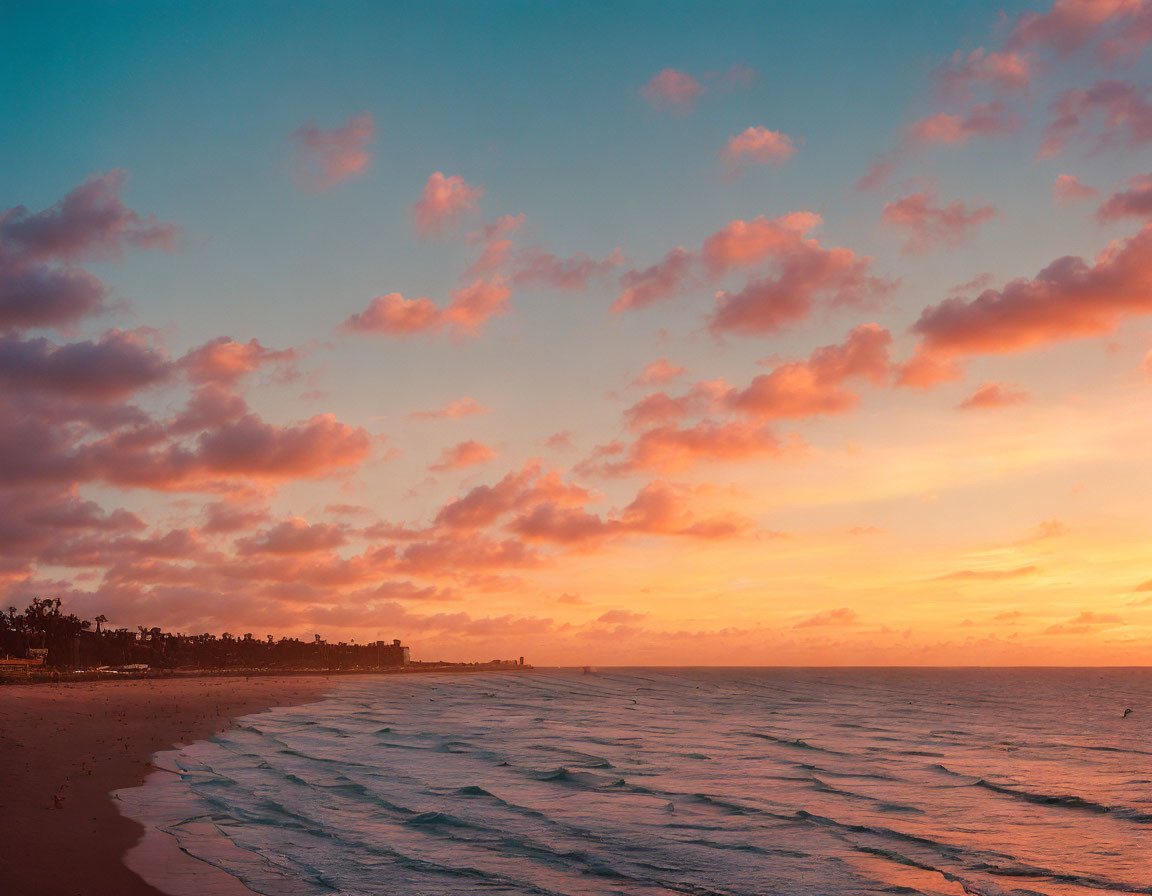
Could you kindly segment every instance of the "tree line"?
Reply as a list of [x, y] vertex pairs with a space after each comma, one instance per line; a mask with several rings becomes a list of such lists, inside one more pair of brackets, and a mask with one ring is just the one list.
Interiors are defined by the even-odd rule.
[[107, 618], [100, 614], [90, 621], [62, 610], [60, 598], [34, 598], [22, 614], [13, 606], [0, 613], [0, 657], [24, 658], [46, 649], [46, 665], [59, 669], [81, 669], [138, 665], [159, 669], [195, 668], [204, 669], [243, 668], [372, 668], [403, 665], [408, 661], [407, 649], [397, 641], [366, 644], [325, 642], [317, 633], [312, 640], [243, 634], [173, 634], [156, 627], [106, 628]]

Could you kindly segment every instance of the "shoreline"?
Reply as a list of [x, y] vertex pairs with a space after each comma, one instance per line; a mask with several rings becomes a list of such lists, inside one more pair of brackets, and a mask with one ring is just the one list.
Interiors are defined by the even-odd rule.
[[276, 707], [309, 703], [321, 699], [333, 683], [324, 673], [307, 674], [124, 679], [59, 683], [11, 684], [0, 687], [0, 767], [6, 771], [0, 784], [0, 880], [12, 896], [91, 896], [95, 893], [114, 893], [118, 896], [171, 896], [145, 881], [130, 866], [151, 866], [158, 853], [179, 878], [178, 862], [201, 863], [119, 811], [114, 793], [141, 785], [150, 774], [169, 774], [153, 764], [152, 755], [202, 740], [230, 727], [237, 717]]

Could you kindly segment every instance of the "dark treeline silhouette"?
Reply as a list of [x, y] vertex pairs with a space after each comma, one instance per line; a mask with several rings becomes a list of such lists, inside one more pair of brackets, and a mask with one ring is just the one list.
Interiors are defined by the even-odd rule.
[[0, 615], [0, 657], [23, 658], [45, 654], [45, 665], [58, 669], [85, 669], [142, 665], [155, 669], [218, 669], [237, 668], [260, 669], [314, 669], [375, 668], [407, 665], [409, 650], [397, 641], [366, 644], [325, 642], [316, 634], [311, 641], [292, 638], [276, 639], [270, 634], [258, 639], [252, 634], [171, 634], [157, 627], [105, 629], [106, 617], [98, 615], [93, 622], [61, 610], [61, 600], [35, 598], [22, 614], [13, 606]]

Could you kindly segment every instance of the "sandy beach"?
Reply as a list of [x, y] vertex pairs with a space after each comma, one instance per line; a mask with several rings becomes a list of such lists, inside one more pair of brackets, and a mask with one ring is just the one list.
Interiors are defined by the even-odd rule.
[[[142, 839], [143, 827], [120, 814], [110, 793], [140, 784], [154, 769], [149, 758], [157, 751], [208, 737], [228, 726], [231, 719], [275, 706], [301, 704], [321, 698], [330, 681], [322, 676], [233, 678], [229, 677], [0, 686], [0, 889], [13, 896], [156, 896], [160, 893], [123, 864], [124, 854]], [[195, 862], [173, 848], [172, 861]]]

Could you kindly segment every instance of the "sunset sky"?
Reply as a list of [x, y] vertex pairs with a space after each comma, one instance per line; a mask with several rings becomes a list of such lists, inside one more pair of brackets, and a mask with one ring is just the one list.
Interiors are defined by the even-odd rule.
[[482, 660], [523, 655], [536, 664], [1126, 664], [1152, 661], [1152, 0], [896, 3], [3, 3], [0, 19], [0, 604], [58, 595], [72, 611], [119, 626], [367, 640], [402, 637], [416, 659]]

